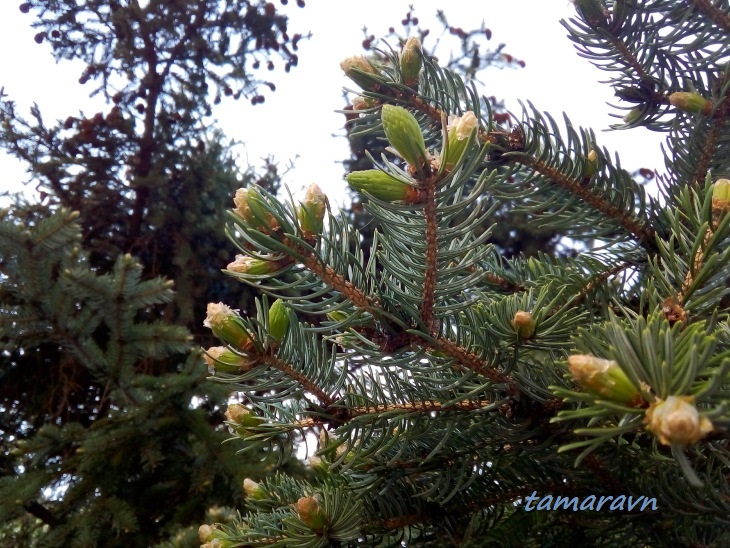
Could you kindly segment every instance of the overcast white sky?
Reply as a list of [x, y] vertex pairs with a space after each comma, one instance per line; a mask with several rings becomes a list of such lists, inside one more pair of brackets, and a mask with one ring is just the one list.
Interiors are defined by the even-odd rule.
[[[260, 165], [260, 158], [272, 155], [282, 164], [294, 159], [296, 168], [284, 180], [295, 192], [314, 181], [339, 201], [345, 184], [339, 163], [347, 154], [346, 140], [331, 138], [342, 130], [343, 116], [333, 111], [343, 107], [342, 87], [354, 87], [342, 75], [338, 62], [348, 56], [361, 53], [362, 26], [377, 36], [385, 35], [389, 26], [398, 27], [412, 0], [309, 1], [303, 10], [292, 0], [285, 9], [290, 16], [291, 32], [312, 32], [312, 39], [300, 43], [300, 65], [289, 74], [278, 73], [273, 79], [279, 89], [267, 95], [266, 103], [253, 107], [246, 101], [224, 102], [213, 112], [227, 136], [246, 143], [240, 153], [243, 159]], [[451, 23], [469, 30], [483, 22], [493, 31], [492, 44], [507, 43], [507, 51], [526, 62], [526, 69], [488, 70], [481, 93], [504, 98], [511, 109], [518, 111], [517, 99], [530, 100], [538, 109], [550, 112], [558, 121], [566, 111], [574, 125], [591, 127], [597, 132], [598, 144], [620, 154], [622, 165], [630, 170], [640, 167], [663, 168], [659, 146], [662, 136], [642, 130], [601, 132], [617, 120], [608, 116], [607, 102], [615, 102], [610, 87], [596, 83], [607, 76], [577, 55], [559, 19], [573, 17], [575, 9], [568, 0], [453, 0], [416, 2], [416, 14], [427, 27], [439, 7], [444, 8]], [[35, 100], [48, 120], [63, 119], [83, 109], [89, 115], [102, 108], [88, 100], [88, 89], [77, 83], [82, 67], [66, 62], [54, 64], [48, 44], [36, 45], [30, 27], [32, 15], [19, 12], [20, 0], [5, 0], [0, 8], [0, 85], [25, 113]], [[3, 190], [26, 178], [22, 165], [0, 152], [0, 171]]]

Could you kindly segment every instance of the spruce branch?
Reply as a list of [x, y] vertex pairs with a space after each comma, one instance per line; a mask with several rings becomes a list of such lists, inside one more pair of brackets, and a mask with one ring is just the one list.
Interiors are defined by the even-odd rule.
[[513, 395], [521, 391], [510, 377], [499, 372], [494, 366], [487, 363], [484, 359], [444, 337], [435, 337], [428, 342], [438, 351], [442, 352], [455, 360], [455, 364], [486, 377], [496, 384], [505, 384]]
[[364, 525], [365, 531], [398, 530], [443, 520], [446, 516], [459, 517], [466, 511], [472, 511], [482, 508], [488, 508], [512, 503], [526, 496], [536, 492], [548, 494], [552, 493], [564, 495], [566, 491], [566, 485], [552, 482], [548, 483], [531, 484], [511, 489], [483, 498], [473, 499], [467, 503], [466, 507], [444, 508], [439, 505], [427, 504], [421, 512], [402, 515], [381, 521], [373, 521]]
[[[370, 417], [376, 420], [383, 416], [420, 415], [428, 416], [434, 413], [450, 413], [471, 412], [495, 407], [494, 402], [474, 400], [463, 400], [455, 402], [445, 403], [437, 401], [412, 401], [400, 403], [366, 404], [362, 406], [351, 406], [343, 407], [341, 412], [336, 411], [327, 419], [334, 424], [342, 425], [352, 420], [363, 417]], [[296, 428], [310, 428], [321, 426], [325, 421], [319, 418], [309, 417], [295, 422], [292, 426]], [[333, 402], [328, 407], [330, 411], [335, 407], [337, 403]], [[399, 467], [404, 463], [398, 463]]]
[[713, 159], [718, 152], [718, 147], [723, 134], [727, 126], [730, 115], [730, 75], [725, 74], [722, 81], [721, 89], [726, 89], [726, 93], [715, 110], [711, 117], [710, 128], [701, 145], [701, 154], [692, 177], [690, 184], [695, 185], [699, 185], [704, 182], [712, 166]]
[[[261, 213], [259, 217], [271, 216], [273, 229], [262, 232], [255, 226], [250, 226], [247, 220], [234, 215], [237, 225], [242, 228], [252, 243], [267, 245], [271, 252], [290, 254], [295, 260], [299, 261], [328, 287], [335, 290], [365, 312], [369, 313], [382, 321], [386, 332], [399, 333], [403, 332], [403, 326], [393, 323], [393, 314], [384, 309], [378, 300], [368, 296], [328, 265], [312, 245], [314, 241], [308, 242], [297, 239], [283, 231], [289, 214], [279, 210], [269, 209], [267, 214]], [[447, 339], [430, 335], [424, 340], [416, 331], [414, 336], [409, 336], [405, 339], [401, 336], [387, 336], [382, 339], [385, 344], [384, 350], [409, 344], [431, 346], [451, 357], [459, 364], [494, 381], [506, 383], [517, 391], [512, 381], [484, 363], [484, 360]], [[430, 182], [434, 194], [433, 203], [432, 223], [436, 224], [435, 208], [436, 176]], [[437, 242], [431, 240], [431, 261], [435, 263]], [[437, 269], [434, 265], [425, 269], [426, 276], [433, 276], [434, 282]], [[242, 273], [240, 279], [258, 279]], [[433, 226], [432, 230], [435, 237], [437, 228]], [[424, 288], [424, 302], [426, 296]]]
[[493, 402], [473, 400], [465, 400], [446, 404], [437, 401], [396, 403], [392, 404], [368, 405], [361, 407], [349, 407], [351, 418], [368, 415], [374, 415], [389, 414], [393, 412], [397, 412], [426, 414], [439, 412], [472, 411], [487, 408], [493, 406]]
[[[548, 178], [556, 184], [593, 207], [598, 211], [617, 222], [645, 246], [653, 250], [654, 236], [655, 230], [622, 210], [624, 205], [618, 206], [605, 198], [594, 193], [585, 185], [583, 179], [579, 180], [562, 173], [542, 158], [524, 151], [524, 136], [519, 125], [509, 132], [498, 129], [491, 129], [480, 125], [477, 131], [478, 141], [484, 145], [490, 145], [500, 160], [524, 166]], [[379, 100], [390, 99], [407, 106], [426, 115], [430, 121], [431, 126], [435, 128], [447, 117], [447, 112], [431, 104], [432, 99], [420, 95], [410, 88], [404, 89], [384, 80], [380, 85]], [[384, 89], [390, 90], [390, 94], [381, 94]]]
[[651, 83], [653, 80], [649, 73], [630, 50], [626, 43], [617, 36], [613, 34], [609, 30], [607, 33], [611, 42], [622, 57], [626, 66], [626, 70], [634, 71], [639, 80]]
[[[286, 400], [294, 391], [252, 396], [268, 418], [248, 438], [254, 442], [311, 428], [321, 432], [316, 454], [310, 463], [317, 480], [312, 486], [277, 489], [278, 502], [248, 516], [243, 542], [254, 536], [322, 539], [321, 501], [315, 497], [337, 485], [365, 508], [349, 542], [376, 544], [466, 545], [470, 542], [516, 538], [523, 530], [544, 541], [544, 533], [571, 534], [579, 523], [607, 544], [645, 543], [647, 530], [664, 541], [672, 535], [686, 540], [705, 533], [688, 517], [670, 534], [654, 513], [633, 510], [631, 523], [606, 515], [549, 514], [546, 522], [515, 502], [531, 494], [596, 497], [659, 496], [693, 517], [710, 511], [712, 520], [727, 510], [727, 489], [717, 479], [730, 457], [721, 439], [725, 429], [730, 333], [727, 323], [730, 182], [700, 185], [690, 174], [724, 169], [727, 144], [721, 87], [725, 85], [724, 37], [693, 3], [582, 0], [575, 3], [584, 20], [571, 31], [583, 54], [610, 72], [620, 98], [639, 105], [626, 124], [665, 130], [671, 125], [666, 201], [655, 200], [597, 144], [593, 131], [574, 129], [566, 115], [564, 130], [551, 116], [528, 105], [520, 123], [502, 127], [510, 118], [496, 117], [472, 85], [440, 68], [410, 40], [400, 54], [380, 52], [387, 62], [356, 58], [343, 63], [346, 74], [364, 89], [348, 116], [355, 136], [386, 137], [391, 146], [366, 169], [346, 176], [351, 186], [363, 195], [378, 227], [368, 260], [359, 246], [359, 234], [332, 220], [313, 239], [302, 238], [293, 213], [269, 202], [237, 239], [253, 254], [287, 256], [298, 266], [272, 275], [263, 290], [274, 288], [298, 313], [327, 315], [325, 321], [292, 329], [273, 351], [293, 368], [319, 387], [333, 401], [319, 410], [304, 397]], [[506, 204], [520, 210], [528, 220], [582, 241], [574, 256], [503, 257], [487, 246], [489, 214]], [[300, 528], [290, 509], [301, 502], [310, 530]], [[305, 333], [321, 352], [301, 351]], [[727, 533], [713, 529], [712, 539], [727, 539]], [[278, 366], [263, 364], [258, 376]]]
[[642, 245], [651, 247], [656, 233], [653, 228], [646, 226], [634, 217], [625, 212], [600, 196], [595, 194], [581, 184], [581, 181], [567, 176], [557, 169], [538, 158], [519, 152], [512, 152], [508, 154], [515, 162], [530, 168], [535, 172], [546, 177], [555, 184], [576, 196], [609, 218], [613, 219], [635, 237]]
[[577, 305], [583, 302], [586, 297], [600, 285], [605, 283], [612, 277], [627, 269], [631, 268], [635, 265], [629, 262], [622, 262], [624, 263], [619, 263], [589, 279], [576, 295], [570, 299], [570, 304]]
[[481, 356], [461, 346], [457, 343], [445, 337], [435, 334], [431, 335], [423, 333], [417, 330], [397, 331], [397, 336], [368, 327], [357, 329], [368, 340], [377, 342], [381, 351], [385, 353], [391, 353], [408, 346], [420, 347], [441, 353], [454, 360], [453, 366], [466, 369], [490, 379], [494, 384], [506, 384], [514, 394], [520, 392], [513, 380], [509, 376], [499, 372], [497, 365], [492, 365]]
[[314, 395], [318, 400], [323, 408], [328, 409], [332, 408], [336, 400], [332, 397], [323, 389], [301, 372], [290, 365], [284, 362], [271, 353], [269, 353], [258, 356], [257, 362], [268, 365], [282, 372], [296, 382], [304, 390]]
[[328, 265], [323, 262], [322, 258], [311, 250], [300, 246], [291, 248], [296, 251], [304, 266], [317, 276], [324, 283], [341, 294], [356, 306], [367, 312], [377, 316], [382, 312], [382, 308], [378, 300], [366, 295], [359, 289]]
[[730, 14], [724, 12], [717, 6], [706, 0], [689, 0], [699, 11], [707, 16], [719, 27], [726, 32], [730, 32]]
[[[714, 235], [713, 230], [708, 227], [705, 232], [703, 239], [695, 254], [692, 258], [686, 274], [677, 293], [676, 304], [680, 307], [684, 304], [686, 297], [695, 281], [695, 276], [703, 268], [705, 260], [705, 253]], [[685, 319], [683, 314], [683, 319]]]
[[513, 282], [495, 273], [487, 272], [485, 275], [485, 281], [491, 284], [496, 285], [503, 291], [508, 292], [520, 292], [525, 291], [525, 287], [518, 283]]

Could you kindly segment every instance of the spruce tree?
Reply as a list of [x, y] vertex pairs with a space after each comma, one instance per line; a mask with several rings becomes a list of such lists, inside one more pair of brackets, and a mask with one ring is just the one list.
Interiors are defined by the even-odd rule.
[[33, 18], [37, 43], [50, 42], [57, 61], [74, 60], [84, 65], [79, 80], [107, 102], [99, 113], [70, 112], [66, 120], [48, 121], [37, 104], [27, 120], [12, 102], [12, 84], [7, 84], [0, 106], [0, 147], [26, 162], [42, 203], [18, 199], [0, 218], [0, 535], [3, 544], [18, 546], [150, 546], [166, 541], [175, 546], [189, 546], [197, 541], [197, 525], [212, 510], [220, 522], [243, 496], [239, 475], [264, 476], [277, 462], [260, 462], [262, 455], [235, 459], [236, 445], [220, 443], [227, 438], [223, 412], [229, 392], [206, 381], [207, 370], [197, 346], [209, 336], [202, 325], [207, 300], [226, 299], [245, 309], [253, 303], [245, 285], [225, 285], [220, 266], [235, 248], [224, 238], [224, 198], [241, 185], [258, 183], [274, 192], [279, 183], [275, 164], [260, 173], [238, 167], [231, 145], [209, 120], [212, 107], [224, 95], [260, 103], [275, 84], [262, 77], [269, 63], [295, 67], [300, 36], [288, 30], [288, 19], [272, 3], [253, 1], [146, 2], [29, 0], [19, 8]]
[[[245, 315], [220, 302], [209, 303], [206, 324], [222, 343], [205, 351], [216, 378], [245, 396], [226, 413], [233, 436], [286, 460], [304, 446], [315, 478], [307, 482], [276, 473], [263, 482], [245, 481], [246, 506], [235, 523], [199, 527], [203, 546], [555, 546], [570, 543], [601, 546], [726, 546], [730, 540], [728, 412], [730, 401], [728, 302], [730, 207], [727, 44], [730, 34], [728, 5], [698, 0], [575, 0], [576, 16], [565, 25], [579, 52], [603, 71], [624, 109], [622, 130], [641, 126], [666, 134], [664, 174], [658, 178], [658, 195], [650, 197], [590, 130], [576, 128], [526, 102], [519, 124], [499, 123], [474, 84], [439, 66], [412, 41], [382, 65], [360, 56], [343, 62], [345, 72], [363, 91], [356, 122], [387, 141], [390, 149], [373, 160], [376, 168], [348, 173], [346, 182], [363, 194], [378, 225], [366, 262], [358, 233], [327, 207], [326, 197], [313, 185], [305, 197], [281, 202], [263, 189], [237, 190], [227, 232], [241, 253], [228, 267], [229, 275], [262, 291], [255, 314]], [[555, 230], [582, 250], [577, 257], [502, 257], [479, 227], [498, 204], [508, 204], [528, 216], [530, 224]]]

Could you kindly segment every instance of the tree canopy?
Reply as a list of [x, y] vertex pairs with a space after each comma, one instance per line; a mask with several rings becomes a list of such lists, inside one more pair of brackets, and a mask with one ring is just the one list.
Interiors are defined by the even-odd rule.
[[71, 113], [64, 121], [48, 122], [37, 104], [26, 120], [8, 95], [0, 104], [2, 149], [25, 161], [41, 195], [41, 204], [20, 197], [3, 215], [0, 231], [0, 406], [2, 410], [2, 475], [0, 489], [0, 536], [12, 545], [80, 546], [151, 545], [171, 538], [186, 546], [197, 536], [189, 526], [200, 521], [211, 507], [231, 506], [242, 498], [242, 486], [233, 479], [244, 470], [260, 477], [271, 464], [235, 457], [235, 445], [220, 445], [227, 437], [223, 414], [228, 392], [211, 386], [193, 337], [205, 340], [202, 328], [206, 300], [224, 298], [246, 309], [251, 297], [244, 285], [225, 286], [220, 269], [235, 248], [224, 237], [224, 198], [241, 185], [258, 183], [274, 191], [278, 186], [277, 167], [269, 163], [262, 172], [239, 168], [229, 142], [208, 119], [213, 105], [226, 94], [260, 103], [276, 86], [262, 76], [268, 63], [284, 63], [288, 69], [298, 64], [297, 49], [303, 35], [290, 32], [288, 19], [270, 3], [237, 1], [63, 2], [41, 0], [22, 3], [19, 10], [32, 16], [36, 43], [50, 42], [57, 61], [80, 60], [85, 67], [78, 81], [106, 100], [107, 109], [93, 114]]

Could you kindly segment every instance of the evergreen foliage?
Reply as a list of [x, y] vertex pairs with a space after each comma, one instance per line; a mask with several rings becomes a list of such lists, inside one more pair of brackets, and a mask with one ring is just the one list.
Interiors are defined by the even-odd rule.
[[[78, 246], [82, 237], [77, 212], [62, 210], [29, 226], [14, 219], [2, 221], [3, 273], [3, 304], [0, 320], [3, 330], [3, 384], [16, 387], [16, 402], [3, 402], [8, 406], [3, 414], [4, 446], [22, 458], [11, 465], [24, 471], [19, 477], [9, 473], [6, 465], [0, 485], [0, 500], [22, 503], [0, 506], [0, 521], [6, 524], [21, 518], [18, 534], [30, 535], [33, 520], [22, 519], [27, 511], [51, 527], [42, 537], [43, 545], [96, 545], [99, 537], [133, 531], [137, 538], [151, 541], [171, 520], [176, 525], [200, 514], [200, 507], [189, 499], [192, 492], [216, 501], [204, 484], [211, 481], [226, 490], [227, 466], [239, 468], [232, 455], [217, 448], [222, 436], [209, 426], [204, 410], [190, 408], [190, 394], [206, 397], [203, 384], [204, 371], [190, 349], [190, 337], [186, 329], [149, 319], [154, 306], [172, 301], [171, 284], [160, 279], [141, 280], [142, 267], [128, 255], [120, 256], [109, 274], [95, 274]], [[163, 357], [177, 359], [183, 369], [179, 373], [156, 375], [152, 364]], [[39, 489], [50, 489], [60, 503], [48, 509], [35, 499]], [[38, 387], [24, 382], [32, 366], [44, 371], [48, 379]], [[149, 482], [146, 490], [133, 489], [135, 481]], [[26, 439], [16, 440], [21, 432], [34, 432]], [[178, 481], [184, 475], [191, 479], [188, 485]], [[47, 415], [57, 417], [55, 422], [46, 422]], [[160, 481], [160, 471], [169, 481]]]
[[[366, 108], [356, 111], [355, 127], [389, 141], [390, 149], [372, 160], [377, 170], [351, 173], [347, 180], [362, 192], [378, 226], [366, 261], [357, 230], [322, 208], [314, 188], [303, 201], [280, 202], [266, 191], [238, 195], [226, 231], [244, 256], [228, 268], [230, 275], [264, 292], [254, 315], [242, 315], [221, 303], [209, 303], [207, 324], [225, 345], [207, 350], [217, 379], [245, 395], [244, 405], [228, 407], [227, 419], [236, 436], [285, 459], [305, 440], [316, 479], [302, 482], [279, 474], [260, 483], [246, 481], [246, 510], [233, 524], [200, 527], [203, 546], [509, 546], [595, 545], [600, 546], [726, 546], [730, 540], [728, 406], [730, 402], [728, 304], [730, 221], [728, 58], [730, 15], [726, 4], [695, 0], [575, 0], [577, 16], [565, 24], [580, 53], [606, 72], [626, 114], [621, 129], [642, 126], [666, 133], [666, 172], [659, 180], [659, 196], [651, 197], [600, 144], [592, 131], [560, 123], [528, 102], [518, 124], [499, 122], [473, 85], [424, 55], [418, 81], [413, 81], [409, 44], [381, 65], [363, 57], [347, 60], [342, 68], [361, 88]], [[557, 231], [584, 249], [577, 257], [536, 256], [506, 259], [488, 243], [481, 223], [503, 203], [528, 216], [531, 224]], [[577, 511], [529, 510], [531, 495], [576, 498]], [[656, 506], [629, 507], [627, 497], [655, 499]], [[308, 229], [320, 218], [324, 224], [319, 234]], [[596, 508], [600, 496], [614, 497], [602, 508]]]
[[[236, 458], [237, 444], [220, 444], [227, 438], [224, 413], [229, 392], [204, 380], [208, 373], [193, 337], [213, 340], [202, 327], [206, 301], [224, 299], [246, 309], [253, 303], [247, 286], [225, 284], [220, 268], [235, 249], [224, 236], [224, 198], [240, 186], [257, 183], [275, 192], [280, 181], [275, 164], [268, 163], [262, 173], [238, 170], [231, 145], [207, 118], [220, 96], [244, 97], [259, 104], [276, 85], [258, 75], [271, 63], [285, 63], [287, 71], [298, 63], [297, 44], [303, 36], [288, 32], [288, 18], [270, 3], [254, 1], [145, 2], [29, 0], [19, 10], [35, 15], [36, 43], [50, 42], [57, 61], [74, 60], [84, 63], [80, 81], [106, 100], [106, 110], [94, 114], [74, 113], [65, 120], [49, 122], [36, 104], [26, 120], [7, 96], [0, 97], [0, 147], [25, 162], [42, 201], [35, 205], [19, 197], [0, 222], [0, 540], [11, 546], [151, 546], [165, 541], [169, 546], [192, 546], [197, 542], [196, 525], [208, 515], [217, 521], [233, 518], [229, 508], [242, 501], [241, 477], [266, 475], [276, 462], [261, 462], [262, 454]], [[287, 467], [294, 474], [299, 467], [293, 460]]]
[[[381, 41], [364, 29], [363, 47], [371, 61], [381, 65], [390, 63], [391, 57], [382, 52], [391, 50], [390, 44], [404, 45], [408, 39], [418, 38], [423, 44], [423, 54], [434, 59], [444, 58], [444, 67], [464, 78], [480, 82], [487, 70], [524, 68], [525, 63], [508, 52], [504, 43], [496, 45], [491, 44], [492, 31], [482, 22], [480, 26], [466, 30], [449, 23], [446, 13], [439, 9], [436, 14], [439, 28], [433, 29], [423, 27], [412, 6], [401, 21], [402, 34], [391, 27], [389, 34]], [[535, 255], [540, 252], [553, 253], [559, 241], [559, 235], [553, 230], [537, 227], [528, 222], [527, 216], [507, 207], [496, 209], [485, 221], [483, 230], [492, 226], [488, 241], [494, 244], [509, 258], [520, 254]], [[359, 120], [358, 125], [350, 124], [349, 120], [358, 117], [357, 111], [370, 105], [365, 97], [354, 97], [344, 112], [347, 118], [346, 131], [352, 156], [343, 162], [347, 172], [369, 169], [373, 168], [372, 158], [379, 158], [387, 145], [376, 133], [365, 131], [365, 120]], [[352, 226], [360, 232], [366, 257], [372, 245], [373, 234], [376, 224], [368, 210], [363, 207], [362, 198], [357, 192], [351, 192], [351, 202], [346, 207], [344, 212]], [[494, 96], [480, 98], [490, 104], [481, 106], [491, 110], [496, 121], [504, 123], [510, 120], [511, 116], [506, 110], [503, 102]]]
[[[93, 87], [90, 94], [103, 96], [109, 108], [107, 112], [73, 114], [61, 122], [48, 124], [38, 106], [32, 109], [30, 121], [23, 118], [9, 99], [2, 102], [2, 147], [27, 163], [50, 207], [61, 206], [80, 212], [85, 221], [84, 242], [95, 265], [110, 269], [120, 252], [139, 256], [148, 277], [163, 276], [175, 281], [179, 296], [167, 314], [194, 329], [205, 312], [199, 303], [216, 297], [202, 294], [198, 279], [214, 280], [201, 288], [215, 291], [222, 279], [218, 268], [199, 261], [192, 248], [211, 256], [228, 245], [221, 234], [222, 197], [242, 184], [229, 144], [207, 118], [221, 96], [248, 97], [255, 104], [265, 101], [262, 86], [274, 91], [276, 84], [259, 76], [263, 64], [274, 63], [273, 56], [281, 57], [288, 70], [299, 62], [296, 52], [302, 34], [289, 34], [287, 19], [270, 3], [239, 0], [222, 4], [214, 0], [139, 3], [104, 0], [68, 3], [49, 0], [34, 0], [21, 4], [21, 11], [35, 13], [36, 42], [49, 41], [57, 60], [74, 59], [85, 66], [78, 83]], [[269, 166], [260, 181], [275, 188], [278, 179], [275, 166]], [[244, 177], [253, 183], [257, 178], [250, 172]]]

